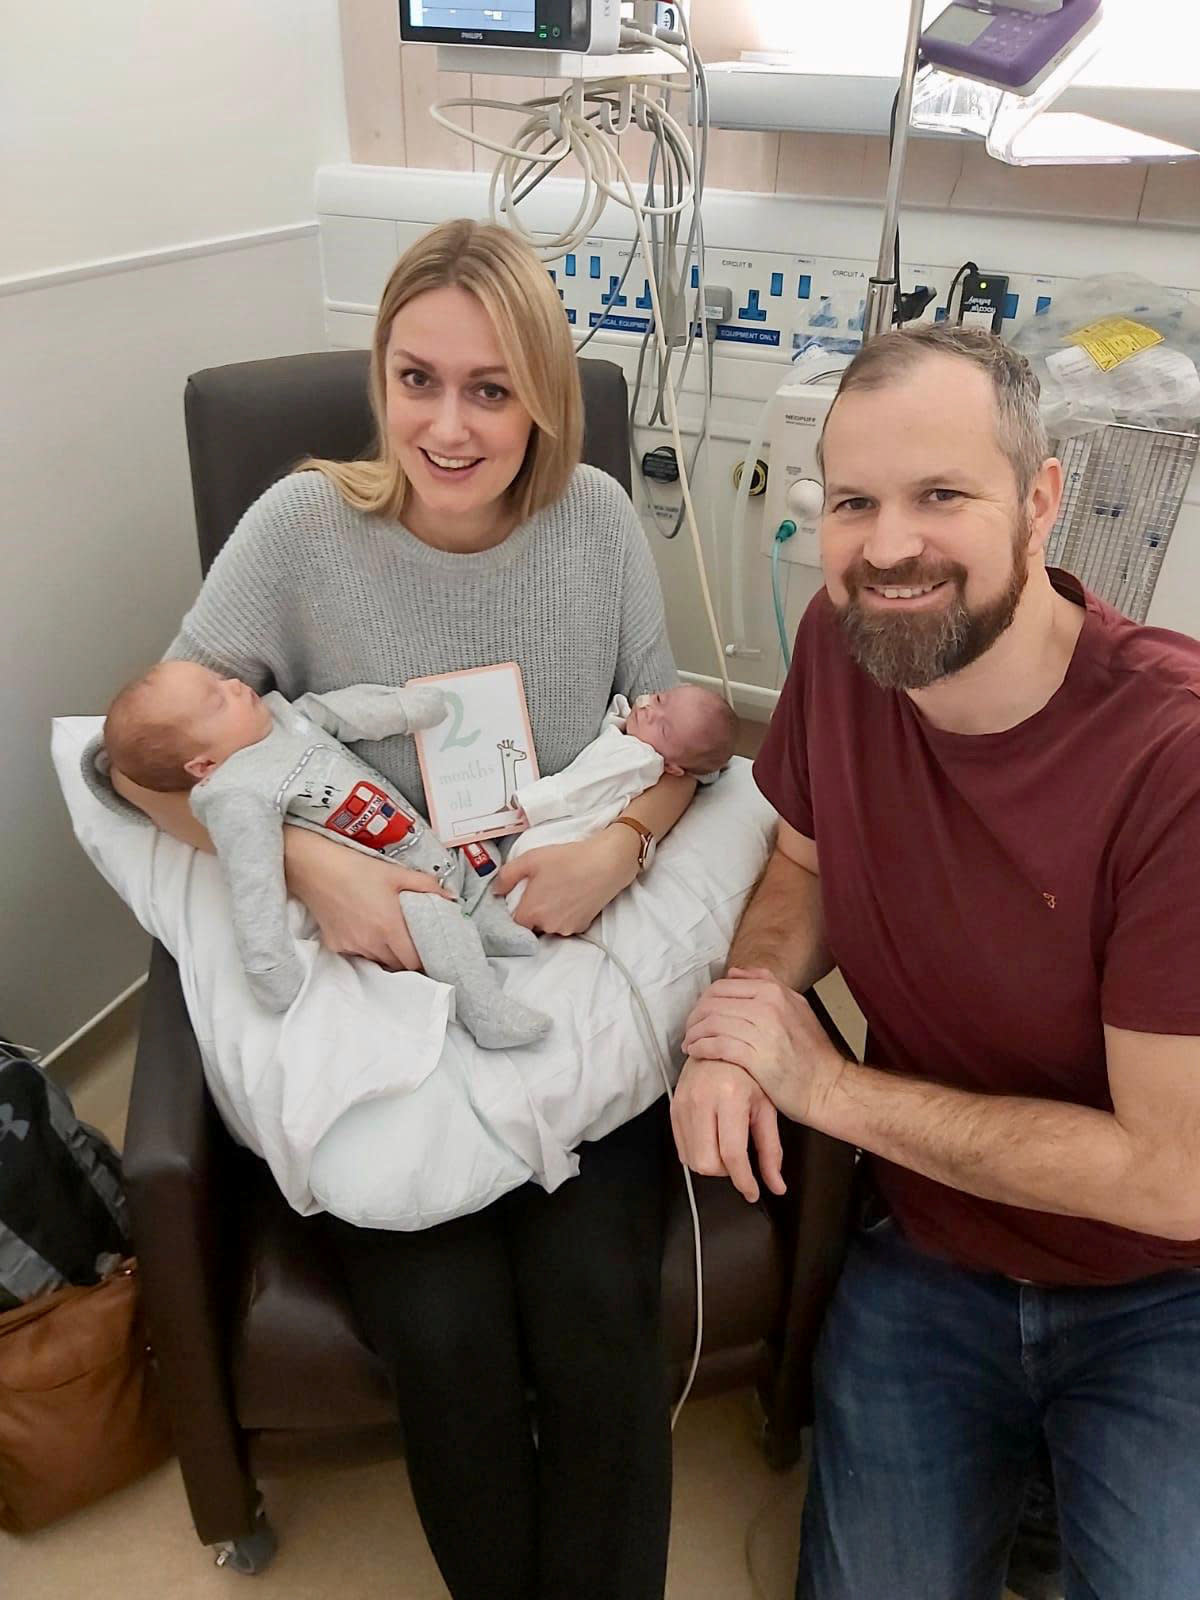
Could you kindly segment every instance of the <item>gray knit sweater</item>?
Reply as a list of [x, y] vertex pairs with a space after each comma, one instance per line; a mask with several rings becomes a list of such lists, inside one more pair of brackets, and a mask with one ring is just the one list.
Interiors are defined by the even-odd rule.
[[[455, 555], [426, 546], [400, 524], [354, 511], [321, 474], [311, 471], [283, 478], [248, 509], [218, 557], [167, 656], [195, 660], [262, 690], [274, 687], [288, 699], [365, 682], [401, 686], [408, 678], [515, 660], [522, 669], [540, 772], [551, 775], [566, 767], [596, 735], [614, 692], [631, 698], [675, 683], [656, 568], [632, 506], [618, 482], [596, 468], [580, 465], [559, 502], [532, 517], [493, 550]], [[359, 741], [353, 749], [421, 810], [425, 800], [412, 739]]]

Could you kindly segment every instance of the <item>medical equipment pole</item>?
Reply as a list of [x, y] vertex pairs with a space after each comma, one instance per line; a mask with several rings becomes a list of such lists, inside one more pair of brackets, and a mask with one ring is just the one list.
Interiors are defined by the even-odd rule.
[[910, 0], [910, 13], [904, 60], [897, 98], [883, 228], [876, 274], [869, 280], [863, 330], [864, 342], [890, 330], [893, 324], [899, 286], [896, 278], [895, 255], [899, 207], [905, 161], [923, 15], [923, 0]]

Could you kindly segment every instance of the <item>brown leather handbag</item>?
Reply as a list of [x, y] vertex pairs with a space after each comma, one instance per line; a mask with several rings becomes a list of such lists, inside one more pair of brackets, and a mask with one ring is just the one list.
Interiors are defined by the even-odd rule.
[[135, 1479], [167, 1458], [172, 1451], [143, 1330], [135, 1260], [128, 1260], [94, 1287], [63, 1287], [0, 1315], [0, 1529], [26, 1533], [45, 1525]]

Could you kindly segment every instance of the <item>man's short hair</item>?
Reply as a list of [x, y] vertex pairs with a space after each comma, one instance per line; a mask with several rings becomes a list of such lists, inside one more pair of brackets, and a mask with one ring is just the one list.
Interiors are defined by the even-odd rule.
[[183, 766], [187, 757], [181, 732], [174, 722], [164, 719], [158, 708], [155, 695], [155, 668], [148, 673], [125, 686], [113, 700], [104, 723], [103, 740], [111, 765], [141, 787], [158, 792], [174, 792], [192, 789], [197, 781]]
[[[927, 358], [940, 355], [965, 360], [986, 373], [994, 390], [997, 420], [996, 433], [998, 445], [1012, 466], [1021, 500], [1025, 499], [1050, 449], [1039, 409], [1040, 385], [1027, 360], [996, 335], [980, 329], [923, 325], [886, 333], [865, 344], [842, 374], [837, 399], [853, 391], [879, 389], [908, 376]], [[824, 428], [818, 448], [818, 460], [823, 470]], [[826, 418], [825, 428], [836, 406], [836, 399]]]

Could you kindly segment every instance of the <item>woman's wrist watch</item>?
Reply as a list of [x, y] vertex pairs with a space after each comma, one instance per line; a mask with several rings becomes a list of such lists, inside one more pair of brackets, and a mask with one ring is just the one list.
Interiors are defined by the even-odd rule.
[[621, 816], [616, 818], [610, 826], [622, 825], [632, 830], [638, 835], [639, 841], [638, 860], [638, 873], [644, 872], [654, 858], [657, 842], [651, 830], [639, 820], [630, 816]]

